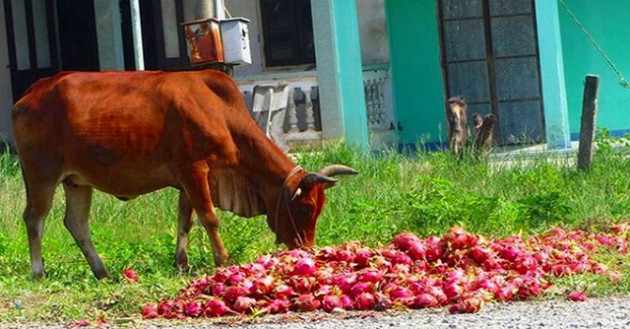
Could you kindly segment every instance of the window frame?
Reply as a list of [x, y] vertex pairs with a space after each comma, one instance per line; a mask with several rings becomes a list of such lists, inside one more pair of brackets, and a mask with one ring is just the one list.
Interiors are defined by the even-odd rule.
[[[314, 34], [311, 14], [312, 10], [310, 0], [260, 0], [259, 3], [261, 21], [263, 45], [263, 52], [266, 68], [274, 68], [286, 66], [310, 65], [315, 64], [315, 49], [313, 40], [313, 49], [311, 53], [307, 48], [306, 36], [310, 33], [312, 39]], [[273, 27], [269, 21], [270, 14], [268, 4], [281, 1], [291, 6], [291, 10], [292, 14], [290, 23], [286, 30]], [[273, 50], [270, 46], [275, 35], [283, 32], [288, 34], [292, 37], [291, 44], [292, 55], [290, 59], [273, 59]], [[305, 10], [308, 10], [309, 24], [305, 22], [300, 22], [299, 17], [305, 14]]]

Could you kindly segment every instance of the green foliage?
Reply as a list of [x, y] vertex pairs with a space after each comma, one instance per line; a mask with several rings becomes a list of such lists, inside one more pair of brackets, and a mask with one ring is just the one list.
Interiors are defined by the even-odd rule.
[[18, 174], [19, 170], [19, 163], [18, 159], [10, 154], [8, 148], [4, 152], [0, 153], [0, 176], [14, 176]]
[[547, 193], [530, 195], [516, 201], [517, 202], [523, 216], [523, 220], [526, 222], [528, 227], [532, 226], [537, 227], [544, 223], [551, 224], [555, 224], [570, 215], [571, 209], [565, 197], [563, 197], [559, 191], [554, 191]]
[[410, 191], [403, 194], [401, 200], [401, 211], [410, 222], [414, 224], [415, 230], [426, 234], [437, 234], [454, 225], [458, 224], [470, 227], [474, 225], [475, 220], [482, 218], [488, 218], [497, 198], [488, 197], [473, 191], [466, 190], [446, 179], [428, 176], [421, 176], [416, 181], [416, 185]]
[[[585, 228], [596, 228], [630, 217], [630, 159], [619, 155], [629, 146], [601, 132], [598, 136], [599, 149], [589, 172], [577, 172], [573, 167], [555, 165], [542, 157], [517, 161], [509, 166], [477, 161], [467, 154], [462, 160], [441, 152], [421, 152], [408, 156], [386, 151], [377, 156], [362, 154], [340, 143], [312, 152], [299, 154], [296, 161], [308, 170], [315, 171], [328, 164], [341, 162], [361, 172], [355, 177], [341, 177], [336, 187], [327, 190], [327, 204], [318, 224], [317, 245], [324, 246], [358, 240], [374, 246], [389, 243], [393, 235], [408, 230], [421, 236], [442, 234], [453, 225], [462, 225], [472, 232], [499, 237], [520, 233], [538, 233], [556, 225]], [[4, 153], [0, 158], [0, 322], [53, 318], [67, 320], [87, 318], [93, 321], [102, 316], [109, 320], [137, 316], [140, 306], [161, 298], [172, 297], [192, 276], [213, 273], [214, 261], [209, 240], [200, 225], [194, 225], [190, 236], [189, 251], [192, 273], [180, 273], [173, 267], [177, 224], [177, 190], [165, 189], [125, 203], [99, 192], [94, 195], [90, 225], [96, 248], [115, 278], [102, 282], [94, 280], [86, 261], [62, 222], [64, 209], [63, 190], [57, 192], [52, 210], [47, 219], [43, 247], [47, 276], [41, 283], [29, 280], [30, 269], [27, 238], [21, 218], [25, 200], [24, 189], [16, 158]], [[246, 220], [220, 211], [222, 239], [235, 263], [248, 262], [265, 253], [273, 253], [285, 248], [274, 244], [275, 239], [263, 216]], [[140, 281], [136, 286], [126, 283], [121, 274], [124, 268], [133, 268], [139, 273]], [[602, 288], [603, 293], [630, 291], [628, 279], [619, 286]], [[618, 269], [628, 276], [630, 269], [624, 265]], [[610, 260], [610, 267], [615, 267], [616, 260]], [[19, 302], [20, 308], [13, 307], [15, 301]], [[584, 277], [591, 284], [595, 279]]]
[[620, 137], [612, 136], [609, 130], [605, 128], [598, 128], [595, 136], [594, 141], [596, 145], [596, 153], [603, 157], [609, 157], [615, 155], [622, 155], [627, 153], [630, 148], [630, 133]]

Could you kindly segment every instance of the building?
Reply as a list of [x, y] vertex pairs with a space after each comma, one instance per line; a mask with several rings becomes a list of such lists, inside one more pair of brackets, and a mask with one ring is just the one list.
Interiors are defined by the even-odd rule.
[[[250, 105], [254, 86], [289, 84], [290, 98], [283, 129], [289, 141], [308, 141], [341, 137], [364, 148], [382, 145], [438, 144], [446, 138], [444, 99], [461, 93], [469, 101], [469, 113], [495, 113], [499, 119], [496, 139], [500, 144], [547, 143], [550, 147], [565, 148], [579, 131], [583, 82], [585, 74], [598, 74], [601, 78], [598, 124], [616, 134], [625, 133], [630, 127], [630, 89], [620, 83], [620, 78], [587, 36], [587, 32], [621, 73], [630, 72], [630, 62], [626, 59], [630, 42], [630, 6], [626, 0], [589, 1], [572, 0], [224, 0], [225, 9], [233, 17], [248, 17], [252, 64], [234, 68], [233, 73]], [[21, 92], [38, 77], [50, 75], [60, 70], [129, 70], [143, 64], [144, 68], [171, 70], [190, 69], [182, 22], [213, 16], [216, 1], [190, 0], [140, 0], [139, 5], [143, 61], [137, 65], [131, 10], [134, 0], [102, 0], [80, 1], [58, 0], [1, 0], [0, 13], [0, 122], [0, 137], [10, 140], [9, 107]]]

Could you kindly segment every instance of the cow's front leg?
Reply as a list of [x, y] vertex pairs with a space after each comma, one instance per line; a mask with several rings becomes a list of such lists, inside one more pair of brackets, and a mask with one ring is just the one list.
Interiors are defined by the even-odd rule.
[[229, 257], [227, 252], [221, 240], [219, 233], [219, 219], [213, 207], [211, 206], [209, 211], [203, 215], [199, 215], [199, 219], [202, 225], [206, 230], [211, 242], [216, 266], [220, 266], [225, 265], [229, 262]]
[[197, 215], [200, 222], [207, 232], [212, 245], [215, 262], [217, 266], [228, 264], [229, 258], [227, 252], [220, 238], [219, 231], [219, 225], [220, 221], [215, 211], [212, 201], [210, 188], [208, 182], [208, 168], [204, 165], [197, 165], [194, 169], [189, 171], [185, 177], [183, 177], [184, 189]]
[[190, 269], [189, 265], [188, 248], [188, 239], [192, 224], [192, 215], [193, 207], [185, 191], [181, 190], [179, 195], [178, 218], [178, 225], [177, 246], [175, 258], [176, 266], [181, 270], [186, 272]]
[[109, 273], [101, 259], [95, 250], [89, 229], [88, 219], [91, 203], [92, 191], [92, 187], [88, 186], [79, 186], [65, 183], [63, 185], [66, 197], [66, 210], [64, 220], [64, 224], [75, 240], [89, 264], [96, 278], [101, 279], [110, 277]]

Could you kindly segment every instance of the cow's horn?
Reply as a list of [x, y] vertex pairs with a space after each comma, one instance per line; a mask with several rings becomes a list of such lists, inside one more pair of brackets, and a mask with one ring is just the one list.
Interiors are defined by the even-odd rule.
[[318, 173], [320, 174], [328, 177], [332, 177], [338, 175], [353, 175], [358, 174], [358, 171], [346, 166], [337, 164], [333, 164], [335, 165], [329, 165], [319, 170]]
[[326, 189], [327, 189], [334, 186], [339, 181], [326, 175], [323, 175], [319, 173], [312, 173], [308, 176], [313, 175], [314, 177], [316, 182], [324, 184], [323, 185], [325, 190]]
[[316, 183], [321, 183], [329, 185], [334, 185], [337, 181], [336, 179], [323, 175], [318, 172], [319, 173], [310, 173], [304, 178], [303, 182], [309, 185], [318, 182]]

